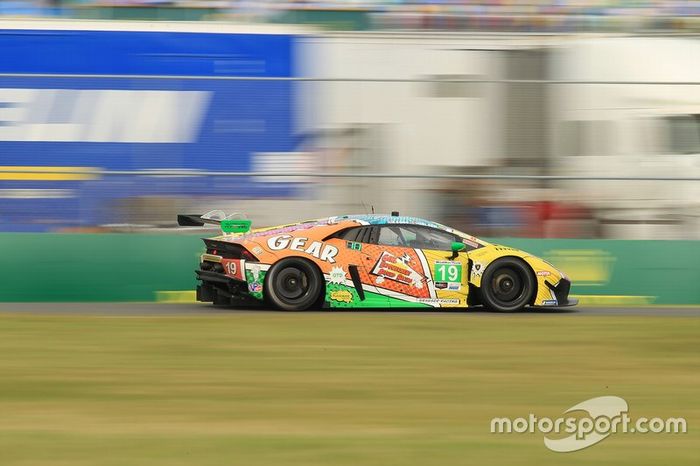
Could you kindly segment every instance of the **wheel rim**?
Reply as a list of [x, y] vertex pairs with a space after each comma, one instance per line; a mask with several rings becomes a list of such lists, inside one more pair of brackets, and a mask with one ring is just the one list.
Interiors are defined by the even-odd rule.
[[509, 268], [504, 268], [495, 272], [491, 281], [491, 288], [494, 298], [498, 301], [505, 304], [516, 302], [523, 296], [525, 285], [523, 278], [518, 272]]
[[275, 288], [280, 297], [286, 301], [291, 302], [299, 301], [305, 297], [309, 290], [309, 277], [305, 272], [295, 267], [289, 267], [280, 271], [275, 280]]

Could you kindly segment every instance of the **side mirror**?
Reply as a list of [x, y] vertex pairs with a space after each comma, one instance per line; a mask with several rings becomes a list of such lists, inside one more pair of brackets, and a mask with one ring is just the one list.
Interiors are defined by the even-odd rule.
[[458, 257], [460, 251], [464, 250], [466, 247], [465, 243], [459, 242], [452, 242], [451, 247], [452, 253], [452, 257], [451, 255], [450, 259], [454, 259]]

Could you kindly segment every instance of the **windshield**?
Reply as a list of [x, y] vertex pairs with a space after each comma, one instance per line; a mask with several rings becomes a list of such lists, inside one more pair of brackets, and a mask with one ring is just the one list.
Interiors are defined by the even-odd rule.
[[441, 229], [456, 235], [460, 237], [466, 245], [470, 246], [474, 248], [491, 245], [491, 243], [463, 232], [441, 224], [437, 223], [435, 224]]

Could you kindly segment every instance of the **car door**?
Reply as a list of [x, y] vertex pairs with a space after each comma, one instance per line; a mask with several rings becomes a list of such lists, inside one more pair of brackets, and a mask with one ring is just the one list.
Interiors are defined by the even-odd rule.
[[392, 307], [426, 306], [439, 307], [449, 307], [466, 306], [468, 293], [467, 271], [468, 259], [466, 252], [455, 256], [452, 252], [452, 243], [461, 240], [453, 234], [429, 226], [388, 224], [380, 226], [376, 241], [381, 253], [369, 271], [370, 276], [378, 290], [387, 296]]
[[376, 237], [378, 233], [378, 226], [360, 226], [350, 228], [334, 235], [325, 241], [337, 247], [340, 252], [336, 258], [337, 265], [326, 276], [326, 301], [333, 307], [355, 307], [376, 308], [389, 307], [389, 297], [385, 294], [378, 291], [369, 272], [381, 253], [380, 249], [376, 244]]

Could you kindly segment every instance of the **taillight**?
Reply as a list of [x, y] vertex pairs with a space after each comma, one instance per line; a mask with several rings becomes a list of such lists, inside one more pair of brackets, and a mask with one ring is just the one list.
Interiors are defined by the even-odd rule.
[[251, 262], [258, 262], [257, 258], [240, 244], [220, 241], [208, 239], [204, 239], [207, 249], [206, 253], [220, 256], [227, 259], [244, 259]]

